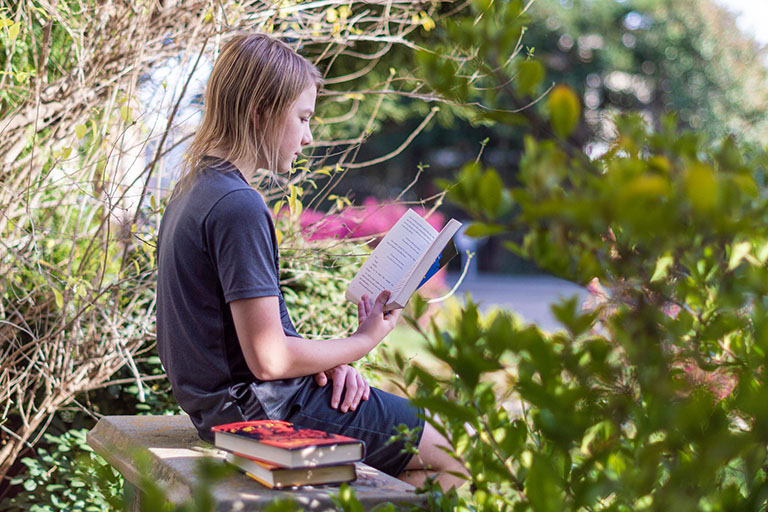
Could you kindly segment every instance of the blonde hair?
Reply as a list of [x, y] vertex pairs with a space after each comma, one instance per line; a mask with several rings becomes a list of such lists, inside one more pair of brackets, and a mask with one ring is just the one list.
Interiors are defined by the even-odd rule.
[[284, 43], [266, 34], [258, 33], [242, 33], [234, 36], [223, 46], [211, 73], [205, 92], [202, 121], [187, 152], [181, 178], [174, 192], [184, 191], [202, 169], [201, 160], [213, 149], [224, 149], [228, 154], [227, 159], [231, 161], [243, 160], [252, 162], [266, 161], [271, 171], [277, 171], [278, 147], [285, 128], [284, 120], [289, 109], [307, 87], [313, 85], [319, 89], [322, 83], [321, 75], [315, 66]]

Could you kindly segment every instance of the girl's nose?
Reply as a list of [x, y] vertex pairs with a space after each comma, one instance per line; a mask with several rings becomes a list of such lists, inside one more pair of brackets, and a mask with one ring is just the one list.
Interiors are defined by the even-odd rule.
[[307, 127], [301, 141], [302, 146], [306, 146], [312, 143], [313, 142], [313, 138], [311, 130], [309, 127]]

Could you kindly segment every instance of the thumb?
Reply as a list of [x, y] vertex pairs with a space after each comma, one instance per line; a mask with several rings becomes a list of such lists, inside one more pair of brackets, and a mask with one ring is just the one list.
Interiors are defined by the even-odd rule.
[[318, 386], [322, 387], [326, 385], [328, 380], [326, 375], [325, 372], [320, 372], [316, 374], [315, 375], [315, 381]]
[[391, 295], [391, 291], [385, 290], [378, 295], [374, 304], [374, 310], [376, 314], [382, 313], [385, 306]]

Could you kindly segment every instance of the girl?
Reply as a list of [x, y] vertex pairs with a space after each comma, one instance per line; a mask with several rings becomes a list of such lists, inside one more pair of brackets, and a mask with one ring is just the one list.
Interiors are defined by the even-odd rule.
[[[211, 74], [206, 90], [202, 123], [188, 151], [184, 173], [173, 194], [160, 225], [158, 247], [157, 332], [159, 353], [178, 403], [186, 411], [203, 439], [212, 440], [210, 428], [216, 424], [259, 419], [280, 419], [311, 428], [348, 435], [366, 441], [366, 463], [417, 485], [429, 471], [437, 471], [437, 481], [445, 487], [458, 485], [462, 480], [445, 472], [464, 469], [437, 446], [446, 443], [437, 431], [417, 416], [418, 411], [404, 399], [371, 387], [349, 364], [371, 351], [393, 328], [401, 312], [382, 313], [389, 294], [384, 292], [374, 300], [365, 296], [358, 306], [359, 327], [349, 338], [324, 341], [302, 339], [291, 322], [279, 286], [279, 265], [275, 232], [270, 213], [259, 193], [248, 184], [259, 168], [285, 174], [303, 147], [313, 143], [309, 124], [322, 78], [316, 68], [286, 45], [264, 34], [241, 34], [225, 44]], [[403, 452], [403, 443], [387, 443], [400, 423], [420, 430], [418, 458]]]

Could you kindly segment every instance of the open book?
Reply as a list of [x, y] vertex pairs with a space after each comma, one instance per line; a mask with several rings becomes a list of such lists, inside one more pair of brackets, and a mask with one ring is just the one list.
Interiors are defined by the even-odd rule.
[[413, 293], [458, 254], [452, 239], [462, 224], [452, 218], [439, 233], [417, 213], [409, 209], [398, 221], [381, 241], [364, 263], [348, 287], [345, 295], [348, 300], [357, 304], [365, 293], [374, 300], [382, 290], [391, 290], [391, 295], [386, 307], [386, 311], [405, 306]]

